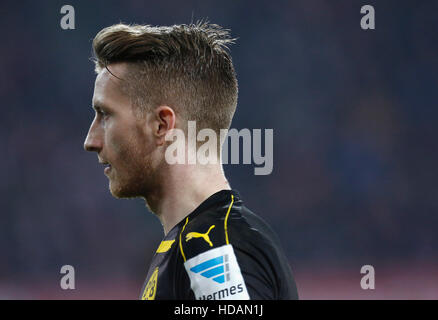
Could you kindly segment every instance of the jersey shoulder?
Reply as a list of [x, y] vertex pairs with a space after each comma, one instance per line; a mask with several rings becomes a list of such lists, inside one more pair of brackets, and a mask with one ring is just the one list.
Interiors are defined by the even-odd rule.
[[228, 203], [224, 203], [201, 213], [197, 216], [191, 219], [187, 218], [182, 228], [178, 239], [181, 252], [185, 261], [209, 250], [226, 245], [231, 245], [235, 248], [240, 248], [251, 251], [269, 250], [277, 244], [278, 240], [275, 234], [266, 222], [245, 207], [240, 199], [230, 196]]
[[228, 221], [233, 214], [232, 201], [230, 201], [230, 204], [218, 207], [214, 207], [207, 211], [201, 213], [193, 219], [187, 218], [179, 235], [179, 243], [181, 252], [185, 260], [187, 260], [209, 250], [228, 244]]
[[195, 216], [187, 217], [179, 235], [179, 248], [184, 260], [184, 266], [190, 278], [191, 286], [197, 299], [204, 296], [209, 297], [211, 292], [226, 290], [221, 286], [226, 285], [239, 295], [232, 298], [247, 299], [287, 299], [296, 297], [296, 288], [291, 271], [277, 236], [266, 222], [247, 208], [239, 198], [230, 196], [229, 200], [202, 212]]

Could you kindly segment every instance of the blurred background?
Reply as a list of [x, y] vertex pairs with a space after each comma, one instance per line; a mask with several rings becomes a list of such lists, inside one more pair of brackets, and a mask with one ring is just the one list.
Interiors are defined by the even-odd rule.
[[[231, 50], [239, 82], [239, 102], [232, 128], [274, 128], [274, 169], [270, 176], [254, 176], [254, 165], [225, 165], [225, 171], [233, 188], [237, 189], [248, 207], [268, 221], [279, 235], [293, 270], [301, 299], [438, 299], [438, 172], [437, 125], [438, 77], [438, 1], [354, 1], [350, 0], [232, 1], [76, 1], [2, 1], [1, 8], [0, 92], [1, 96], [0, 131], [0, 299], [137, 299], [152, 257], [163, 236], [162, 226], [140, 200], [116, 200], [109, 194], [107, 181], [96, 155], [83, 151], [83, 143], [94, 114], [91, 104], [95, 76], [91, 56], [91, 40], [100, 29], [118, 22], [163, 25], [186, 23], [203, 18], [229, 29], [238, 40]], [[360, 28], [360, 7], [366, 4], [374, 5], [377, 29], [365, 31]], [[59, 285], [62, 265], [73, 265], [76, 272], [76, 290], [62, 290]], [[60, 9], [66, 3], [75, 8], [75, 30], [62, 30]], [[375, 290], [361, 290], [362, 265], [373, 265], [376, 273]]]

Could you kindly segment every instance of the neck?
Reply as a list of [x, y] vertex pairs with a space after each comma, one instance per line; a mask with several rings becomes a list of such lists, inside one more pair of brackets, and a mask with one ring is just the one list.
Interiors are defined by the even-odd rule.
[[148, 195], [146, 198], [147, 203], [151, 211], [155, 213], [160, 220], [164, 230], [165, 235], [178, 223], [193, 211], [204, 201], [216, 192], [226, 189], [231, 189], [229, 184], [224, 175], [221, 164], [213, 165], [175, 165], [169, 166], [167, 172], [162, 177], [163, 182], [158, 191]]

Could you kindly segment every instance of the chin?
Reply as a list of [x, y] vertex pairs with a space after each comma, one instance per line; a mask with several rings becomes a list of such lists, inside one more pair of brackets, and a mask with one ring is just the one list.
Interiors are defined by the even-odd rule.
[[114, 197], [119, 199], [124, 198], [134, 198], [139, 196], [134, 193], [130, 192], [128, 192], [130, 191], [123, 188], [111, 188], [110, 186], [110, 191], [113, 196]]
[[135, 185], [131, 184], [122, 184], [118, 183], [110, 182], [109, 188], [112, 195], [116, 198], [134, 198], [141, 197], [142, 195], [140, 191]]

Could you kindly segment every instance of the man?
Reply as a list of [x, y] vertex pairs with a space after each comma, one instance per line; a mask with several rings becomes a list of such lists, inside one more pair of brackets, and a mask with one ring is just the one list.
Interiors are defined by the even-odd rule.
[[[237, 80], [227, 45], [232, 42], [227, 31], [216, 25], [201, 22], [196, 24], [158, 27], [119, 24], [100, 30], [93, 42], [97, 77], [94, 90], [93, 105], [96, 113], [84, 144], [85, 150], [97, 152], [100, 163], [106, 166], [103, 173], [108, 176], [110, 192], [116, 198], [143, 197], [149, 209], [161, 220], [165, 236], [153, 258], [140, 298], [145, 299], [298, 299], [297, 291], [290, 268], [275, 235], [265, 222], [245, 207], [238, 192], [232, 189], [224, 175], [220, 159], [221, 152], [217, 152], [218, 161], [214, 163], [169, 163], [165, 153], [171, 142], [168, 137], [177, 129], [187, 133], [188, 121], [195, 121], [197, 130], [209, 128], [219, 135], [220, 129], [229, 129], [237, 104]], [[184, 157], [194, 151], [189, 141], [184, 142]], [[221, 143], [217, 143], [217, 151], [221, 151]]]

